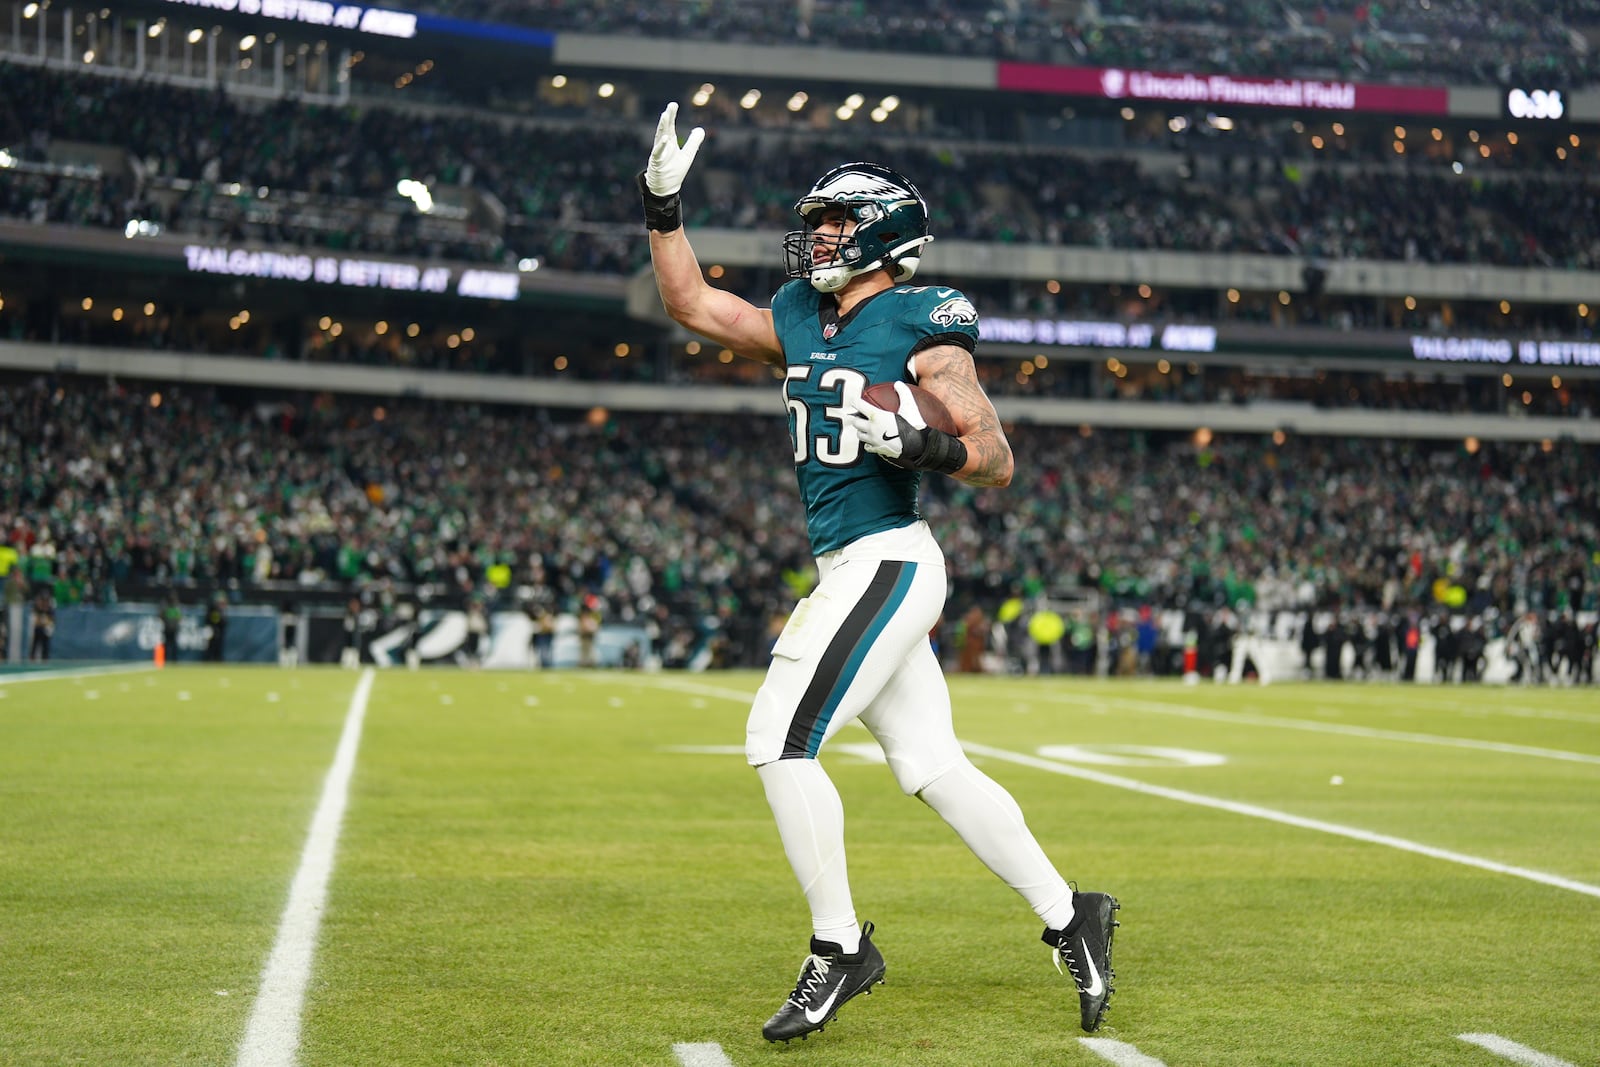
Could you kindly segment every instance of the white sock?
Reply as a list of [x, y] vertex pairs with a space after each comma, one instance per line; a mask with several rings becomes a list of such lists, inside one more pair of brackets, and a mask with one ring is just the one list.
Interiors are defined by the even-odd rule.
[[849, 886], [844, 845], [844, 812], [838, 791], [815, 759], [780, 759], [757, 768], [778, 828], [784, 849], [811, 909], [814, 935], [820, 940], [837, 943], [846, 954], [858, 951], [860, 937]]
[[1049, 929], [1063, 930], [1073, 917], [1072, 891], [1051, 863], [1028, 828], [1021, 810], [1008, 792], [965, 759], [918, 793], [956, 832], [973, 853], [998, 877], [1021, 895]]

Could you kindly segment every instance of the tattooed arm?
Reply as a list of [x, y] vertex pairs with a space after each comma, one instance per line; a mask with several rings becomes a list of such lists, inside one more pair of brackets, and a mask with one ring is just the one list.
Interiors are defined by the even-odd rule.
[[1014, 470], [1013, 454], [997, 413], [978, 381], [972, 355], [956, 344], [942, 344], [923, 349], [915, 355], [913, 365], [919, 385], [928, 390], [946, 404], [955, 420], [968, 455], [966, 464], [951, 475], [958, 480], [979, 487], [1003, 487], [1010, 484]]

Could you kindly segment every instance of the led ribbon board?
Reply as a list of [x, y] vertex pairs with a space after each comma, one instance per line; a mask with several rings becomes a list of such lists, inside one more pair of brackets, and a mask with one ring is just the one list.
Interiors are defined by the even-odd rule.
[[414, 38], [417, 32], [417, 15], [408, 12], [358, 4], [332, 3], [325, 0], [165, 0], [171, 4], [226, 13], [269, 18], [329, 29], [351, 31], [395, 38]]
[[[453, 270], [446, 266], [421, 266], [411, 263], [192, 244], [183, 247], [186, 266], [191, 272], [217, 275], [438, 294], [450, 294]], [[517, 273], [497, 270], [465, 269], [454, 278], [454, 295], [480, 299], [516, 300], [521, 290]]]

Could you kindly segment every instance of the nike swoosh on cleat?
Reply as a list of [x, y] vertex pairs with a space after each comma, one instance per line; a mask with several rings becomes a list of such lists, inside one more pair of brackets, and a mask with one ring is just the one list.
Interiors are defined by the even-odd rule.
[[819, 1010], [804, 1009], [804, 1015], [808, 1023], [816, 1024], [825, 1020], [831, 1008], [842, 989], [842, 985], [835, 988]]
[[1101, 977], [1096, 968], [1086, 940], [1080, 938], [1080, 945], [1082, 956], [1089, 973], [1090, 979], [1083, 989], [1083, 994], [1092, 997], [1099, 996], [1104, 990], [1104, 985]]

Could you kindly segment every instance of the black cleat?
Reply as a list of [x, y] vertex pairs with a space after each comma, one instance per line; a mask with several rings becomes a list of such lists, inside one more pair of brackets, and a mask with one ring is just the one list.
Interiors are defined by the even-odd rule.
[[1074, 918], [1064, 931], [1045, 929], [1042, 939], [1055, 949], [1054, 958], [1058, 969], [1071, 975], [1079, 997], [1082, 1030], [1093, 1033], [1101, 1025], [1113, 992], [1112, 945], [1114, 929], [1121, 924], [1113, 917], [1120, 905], [1114, 897], [1103, 893], [1081, 893], [1073, 891]]
[[796, 1037], [805, 1038], [810, 1032], [819, 1031], [834, 1018], [841, 1006], [858, 994], [869, 993], [872, 985], [882, 983], [886, 970], [884, 959], [870, 938], [875, 926], [868, 921], [863, 924], [859, 951], [853, 954], [844, 954], [838, 945], [811, 938], [810, 953], [803, 964], [794, 990], [780, 1009], [763, 1025], [762, 1032], [766, 1040], [787, 1042]]

